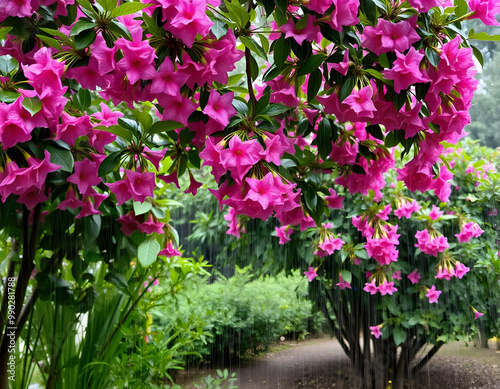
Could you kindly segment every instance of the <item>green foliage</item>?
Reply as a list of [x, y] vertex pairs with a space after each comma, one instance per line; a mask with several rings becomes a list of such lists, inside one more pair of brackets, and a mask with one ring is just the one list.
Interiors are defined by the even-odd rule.
[[217, 369], [217, 378], [214, 378], [210, 375], [202, 379], [200, 383], [195, 383], [195, 387], [198, 389], [235, 389], [239, 387], [233, 383], [237, 382], [236, 373], [232, 373], [230, 377], [227, 369], [224, 369], [224, 371]]
[[219, 275], [217, 281], [207, 285], [205, 279], [192, 279], [191, 283], [173, 299], [169, 297], [164, 299], [162, 304], [155, 307], [153, 311], [153, 321], [156, 333], [160, 333], [173, 326], [185, 326], [197, 331], [207, 330], [212, 336], [198, 339], [196, 350], [216, 360], [221, 359], [227, 362], [229, 358], [240, 357], [249, 352], [254, 353], [266, 349], [282, 336], [296, 337], [301, 338], [310, 332], [317, 332], [321, 329], [323, 321], [320, 315], [313, 315], [311, 302], [307, 300], [307, 284], [304, 278], [297, 273], [287, 278], [283, 273], [275, 277], [256, 277], [251, 274], [249, 269], [236, 268], [235, 277], [227, 278]]

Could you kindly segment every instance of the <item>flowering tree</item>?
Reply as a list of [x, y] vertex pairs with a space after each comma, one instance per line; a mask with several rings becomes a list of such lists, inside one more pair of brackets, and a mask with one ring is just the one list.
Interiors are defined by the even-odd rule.
[[[88, 265], [102, 261], [107, 264], [107, 280], [119, 285], [130, 267], [143, 273], [160, 265], [164, 257], [179, 256], [175, 232], [169, 225], [168, 202], [161, 196], [167, 185], [189, 180], [188, 192], [195, 195], [199, 186], [192, 173], [203, 165], [210, 166], [219, 188], [211, 190], [222, 205], [230, 206], [231, 232], [239, 234], [239, 214], [265, 220], [272, 216], [280, 222], [284, 239], [294, 225], [304, 229], [320, 225], [330, 206], [339, 203], [329, 177], [351, 193], [371, 194], [374, 201], [383, 199], [384, 173], [394, 166], [393, 148], [400, 145], [411, 158], [396, 174], [411, 192], [432, 190], [441, 201], [449, 200], [451, 175], [442, 142], [454, 143], [463, 136], [476, 80], [473, 56], [482, 57], [468, 39], [489, 39], [488, 34], [463, 31], [462, 21], [477, 17], [487, 24], [497, 24], [494, 15], [500, 11], [498, 1], [432, 0], [389, 1], [367, 0], [290, 2], [286, 0], [238, 1], [201, 0], [122, 2], [114, 0], [20, 0], [0, 4], [0, 75], [0, 144], [0, 185], [2, 232], [5, 241], [7, 281], [0, 312], [0, 327], [6, 329], [0, 345], [0, 381], [6, 382], [10, 341], [16, 342], [38, 298], [52, 299], [71, 294], [76, 304], [86, 297], [94, 279]], [[396, 248], [399, 236], [397, 226], [385, 222], [385, 211], [380, 209], [368, 218], [361, 213], [354, 221], [367, 239], [367, 253], [381, 266], [381, 275], [398, 259]], [[438, 255], [446, 243], [429, 229], [418, 238], [420, 251]], [[345, 242], [326, 234], [317, 251], [318, 258], [342, 246]], [[375, 275], [369, 283], [377, 290], [387, 283]], [[237, 74], [236, 64], [241, 61], [245, 72]], [[429, 297], [436, 300], [438, 292], [431, 287]], [[14, 336], [6, 336], [15, 323]]]

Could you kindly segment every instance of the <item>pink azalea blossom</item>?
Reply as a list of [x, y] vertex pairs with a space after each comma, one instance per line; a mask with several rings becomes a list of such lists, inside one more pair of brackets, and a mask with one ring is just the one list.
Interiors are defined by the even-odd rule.
[[329, 208], [336, 209], [340, 209], [344, 208], [343, 204], [342, 203], [344, 199], [344, 197], [338, 195], [334, 189], [333, 188], [329, 188], [330, 195], [326, 196], [325, 197], [326, 204]]
[[442, 292], [443, 291], [437, 290], [436, 291], [436, 287], [434, 285], [429, 289], [428, 290], [426, 294], [426, 298], [427, 296], [429, 300], [429, 303], [437, 303], [439, 297]]
[[172, 241], [168, 241], [167, 244], [164, 249], [159, 252], [158, 256], [164, 256], [168, 258], [177, 256], [181, 257], [182, 255], [182, 253], [176, 248], [174, 248]]
[[472, 237], [478, 237], [484, 232], [479, 225], [475, 222], [468, 222], [462, 226], [460, 233], [456, 234], [455, 235], [460, 243], [467, 242], [469, 242]]
[[[339, 250], [341, 249], [344, 244], [344, 243], [341, 238], [336, 238], [332, 235], [328, 235], [318, 246], [318, 248], [326, 254], [328, 255], [332, 255], [334, 251]], [[319, 252], [320, 256], [323, 256], [322, 253], [323, 252]]]
[[414, 212], [417, 212], [422, 208], [416, 200], [412, 200], [411, 202], [406, 201], [394, 211], [394, 213], [400, 220], [403, 216], [404, 217], [409, 219]]
[[369, 85], [359, 90], [354, 89], [351, 94], [343, 102], [343, 104], [349, 105], [352, 110], [357, 114], [361, 116], [373, 117], [373, 111], [377, 111], [375, 107], [372, 100], [373, 93], [372, 89], [370, 85]]
[[381, 326], [379, 325], [377, 326], [371, 326], [369, 327], [372, 335], [379, 339], [383, 334], [381, 330]]
[[173, 35], [180, 39], [190, 48], [193, 46], [196, 37], [199, 33], [203, 37], [207, 35], [213, 23], [206, 14], [206, 0], [182, 0], [175, 2], [175, 8], [177, 11], [166, 27]]
[[311, 282], [318, 276], [314, 267], [309, 267], [307, 271], [304, 272], [309, 282]]
[[418, 269], [416, 269], [407, 276], [409, 280], [410, 280], [412, 284], [415, 284], [419, 282], [421, 277], [418, 271]]
[[401, 272], [400, 270], [393, 272], [392, 277], [392, 278], [396, 280], [400, 280], [402, 279]]
[[438, 207], [435, 205], [433, 205], [431, 210], [429, 214], [429, 216], [432, 220], [436, 220], [443, 216], [444, 212], [442, 211], [440, 211], [439, 207]]
[[401, 90], [406, 89], [411, 85], [415, 83], [425, 83], [431, 81], [427, 76], [423, 75], [419, 68], [420, 63], [424, 57], [424, 54], [417, 52], [412, 46], [406, 55], [396, 50], [396, 55], [397, 59], [394, 62], [392, 69], [389, 69], [382, 72], [385, 77], [390, 80], [394, 80], [394, 89], [396, 93], [400, 93]]
[[154, 66], [153, 66], [155, 57], [156, 59], [155, 51], [149, 44], [147, 40], [141, 40], [140, 38], [136, 38], [131, 41], [122, 37], [115, 42], [116, 47], [122, 51], [123, 57], [117, 64], [118, 68], [124, 72], [131, 84], [135, 84], [139, 79], [146, 80], [150, 80], [154, 78], [156, 74]]
[[378, 286], [378, 291], [382, 296], [387, 294], [391, 295], [398, 290], [394, 286], [394, 282], [392, 281], [390, 282], [385, 282]]
[[500, 13], [500, 2], [497, 0], [469, 0], [468, 3], [471, 10], [474, 13], [471, 18], [479, 18], [484, 24], [489, 25], [499, 25], [495, 17], [496, 15]]
[[362, 289], [367, 292], [368, 292], [372, 295], [376, 294], [378, 291], [378, 287], [376, 286], [376, 282], [375, 278], [370, 282], [365, 283], [365, 287]]
[[230, 118], [237, 113], [236, 109], [232, 106], [232, 102], [234, 97], [234, 92], [231, 92], [220, 95], [218, 91], [212, 90], [210, 93], [209, 99], [207, 104], [203, 110], [203, 112], [226, 128], [229, 123]]
[[341, 274], [339, 274], [339, 282], [335, 285], [337, 286], [342, 290], [347, 289], [345, 288], [351, 289], [351, 284], [343, 279]]
[[242, 182], [243, 177], [254, 164], [260, 160], [260, 152], [262, 151], [262, 147], [257, 140], [250, 140], [242, 142], [238, 135], [234, 135], [229, 142], [229, 147], [220, 151], [220, 160], [225, 169], [230, 170], [232, 178], [237, 182]]
[[282, 245], [291, 240], [290, 235], [294, 232], [292, 228], [290, 228], [290, 225], [284, 225], [286, 226], [276, 227], [275, 228], [276, 235], [279, 239], [279, 244], [281, 244]]
[[76, 161], [74, 164], [74, 173], [67, 178], [67, 181], [77, 185], [79, 192], [84, 196], [86, 196], [88, 191], [92, 189], [92, 186], [97, 186], [101, 181], [97, 173], [97, 166], [96, 162], [93, 162], [88, 159], [85, 159], [81, 161]]
[[485, 314], [479, 311], [475, 310], [474, 310], [474, 320], [476, 320], [483, 316]]
[[351, 26], [355, 25], [359, 23], [358, 12], [360, 5], [359, 0], [332, 0], [335, 7], [331, 14], [331, 19], [327, 22], [334, 30], [341, 31], [343, 30], [343, 26]]
[[470, 268], [459, 262], [456, 263], [455, 272], [455, 276], [460, 279], [462, 279], [465, 274], [469, 272]]

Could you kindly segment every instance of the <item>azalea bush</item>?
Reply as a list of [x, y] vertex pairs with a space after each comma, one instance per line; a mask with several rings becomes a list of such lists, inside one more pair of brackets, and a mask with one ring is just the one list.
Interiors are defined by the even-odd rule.
[[[218, 187], [211, 190], [220, 204], [229, 206], [230, 233], [241, 235], [240, 217], [278, 220], [284, 240], [294, 228], [317, 230], [338, 204], [337, 191], [369, 195], [372, 202], [383, 200], [384, 174], [394, 167], [394, 147], [400, 144], [407, 163], [397, 168], [397, 178], [411, 191], [432, 191], [443, 202], [450, 200], [452, 176], [442, 142], [454, 143], [463, 136], [476, 83], [474, 55], [482, 63], [481, 52], [470, 43], [475, 39], [498, 39], [482, 32], [464, 31], [461, 24], [472, 17], [493, 25], [500, 6], [497, 0], [324, 1], [250, 0], [244, 2], [211, 0], [173, 1], [160, 0], [120, 2], [113, 0], [20, 0], [0, 4], [0, 144], [0, 208], [3, 267], [6, 278], [0, 311], [0, 327], [5, 330], [0, 344], [0, 379], [6, 387], [8, 358], [21, 335], [30, 344], [32, 338], [26, 326], [38, 299], [75, 305], [83, 312], [93, 308], [92, 290], [105, 281], [124, 291], [129, 275], [144, 281], [149, 273], [155, 279], [168, 259], [180, 256], [178, 235], [170, 223], [170, 208], [180, 206], [166, 196], [173, 186], [188, 180], [187, 192], [195, 195], [200, 184], [194, 177], [201, 166], [209, 166]], [[396, 247], [400, 233], [376, 204], [356, 209], [358, 225], [368, 242], [367, 253], [382, 266], [370, 281], [377, 290], [387, 284], [383, 277], [397, 260]], [[320, 258], [346, 243], [323, 231], [315, 255]], [[435, 239], [432, 222], [419, 238], [420, 251], [437, 254], [445, 245], [428, 247]], [[97, 278], [98, 262], [107, 264]], [[7, 336], [8, 327], [16, 327], [12, 336]]]

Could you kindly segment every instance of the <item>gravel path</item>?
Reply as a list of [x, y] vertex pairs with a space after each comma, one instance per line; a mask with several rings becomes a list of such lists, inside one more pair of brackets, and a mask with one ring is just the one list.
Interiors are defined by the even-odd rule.
[[[356, 389], [361, 386], [350, 368], [350, 364], [337, 341], [325, 337], [301, 343], [288, 343], [288, 348], [271, 352], [261, 357], [241, 362], [236, 365], [227, 367], [230, 372], [236, 372], [238, 380], [236, 383], [239, 389], [324, 389], [328, 388], [343, 389]], [[443, 347], [407, 388], [412, 389], [500, 389], [500, 353], [491, 342], [491, 349], [478, 349], [471, 346], [467, 347], [462, 343], [455, 343]], [[179, 377], [178, 383], [185, 389], [195, 388], [191, 383], [201, 376], [215, 375], [213, 370], [189, 370]]]

